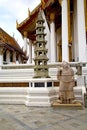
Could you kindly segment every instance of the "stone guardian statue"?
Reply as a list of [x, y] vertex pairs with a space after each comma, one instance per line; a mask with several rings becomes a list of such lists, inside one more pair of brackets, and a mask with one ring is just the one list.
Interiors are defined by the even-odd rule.
[[70, 104], [74, 103], [74, 98], [75, 100], [73, 88], [75, 86], [74, 73], [73, 69], [70, 67], [69, 63], [64, 61], [62, 64], [62, 66], [58, 71], [57, 75], [57, 79], [58, 79], [60, 83], [59, 90], [59, 103], [64, 104]]

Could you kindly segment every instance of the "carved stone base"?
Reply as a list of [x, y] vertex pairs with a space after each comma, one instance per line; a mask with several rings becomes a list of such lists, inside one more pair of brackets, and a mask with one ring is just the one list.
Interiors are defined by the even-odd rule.
[[34, 106], [47, 107], [51, 106], [52, 103], [56, 100], [57, 100], [58, 96], [57, 98], [57, 94], [53, 86], [53, 80], [50, 78], [42, 78], [38, 79], [40, 78], [34, 78], [36, 79], [31, 79], [31, 82], [29, 83], [30, 85], [28, 86], [30, 86], [28, 90], [27, 101], [26, 99], [25, 105], [28, 106]]
[[62, 104], [56, 101], [52, 104], [52, 107], [57, 108], [70, 109], [83, 109], [83, 105], [82, 104], [78, 102], [75, 104]]

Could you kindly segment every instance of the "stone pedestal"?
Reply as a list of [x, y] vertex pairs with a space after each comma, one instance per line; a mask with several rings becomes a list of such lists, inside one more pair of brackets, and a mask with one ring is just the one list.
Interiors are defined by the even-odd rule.
[[35, 78], [37, 79], [31, 79], [30, 85], [28, 86], [30, 86], [28, 92], [29, 93], [27, 97], [27, 102], [26, 100], [25, 105], [30, 106], [51, 106], [51, 105], [54, 101], [55, 100], [57, 99], [57, 94], [53, 86], [53, 82], [51, 78], [46, 79], [48, 78], [43, 78], [39, 79]]
[[83, 108], [82, 104], [78, 102], [79, 103], [73, 104], [61, 104], [55, 101], [52, 105], [52, 107], [56, 108], [60, 109], [58, 108], [63, 109], [83, 109]]

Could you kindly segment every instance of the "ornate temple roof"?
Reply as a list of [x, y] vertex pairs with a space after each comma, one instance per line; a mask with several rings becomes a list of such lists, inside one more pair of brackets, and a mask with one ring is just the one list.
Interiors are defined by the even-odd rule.
[[23, 58], [24, 56], [26, 60], [26, 55], [25, 54], [22, 50], [20, 46], [18, 44], [16, 40], [8, 34], [1, 28], [0, 29], [0, 46], [2, 46], [9, 50], [14, 51], [16, 51], [22, 54], [23, 56]]
[[43, 9], [46, 15], [48, 22], [49, 24], [49, 16], [50, 12], [54, 11], [54, 8], [56, 12], [57, 11], [56, 15], [58, 15], [59, 8], [59, 4], [58, 0], [41, 0], [41, 2], [31, 13], [30, 10], [28, 14], [30, 15], [24, 20], [24, 21], [19, 24], [17, 21], [16, 25], [17, 29], [24, 37], [24, 34], [25, 30], [28, 34], [27, 35], [28, 38], [34, 41], [35, 39], [35, 30], [36, 22], [39, 10], [42, 9]]
[[[31, 15], [27, 17], [24, 21], [19, 24], [17, 23], [16, 27], [17, 25], [17, 29], [20, 33], [21, 31], [21, 33], [24, 37], [24, 33], [26, 30], [29, 34], [28, 35], [30, 39], [34, 39], [35, 38], [34, 33], [35, 35], [35, 30], [36, 22], [39, 10], [41, 6], [41, 2], [30, 14]], [[29, 25], [29, 29], [28, 27]]]

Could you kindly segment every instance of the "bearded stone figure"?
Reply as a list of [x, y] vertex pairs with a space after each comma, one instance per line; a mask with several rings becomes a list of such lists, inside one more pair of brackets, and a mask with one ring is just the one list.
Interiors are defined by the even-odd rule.
[[58, 70], [57, 77], [60, 83], [59, 92], [59, 102], [63, 104], [64, 103], [65, 104], [69, 104], [74, 103], [74, 98], [75, 100], [73, 88], [75, 86], [74, 73], [73, 69], [70, 67], [69, 63], [68, 63], [64, 61], [62, 64], [62, 68]]

